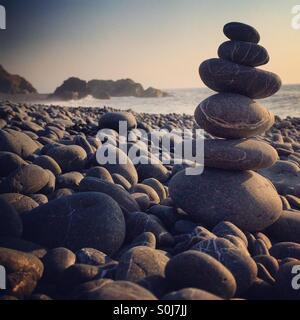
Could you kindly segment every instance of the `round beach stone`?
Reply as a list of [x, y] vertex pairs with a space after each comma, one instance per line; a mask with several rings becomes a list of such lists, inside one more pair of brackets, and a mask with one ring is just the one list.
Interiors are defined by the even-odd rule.
[[293, 258], [300, 260], [300, 245], [299, 243], [289, 242], [280, 242], [273, 245], [270, 250], [270, 255], [278, 259]]
[[121, 121], [126, 122], [128, 131], [129, 130], [134, 129], [137, 127], [137, 123], [135, 118], [133, 114], [128, 112], [109, 112], [101, 116], [101, 117], [99, 121], [99, 129], [112, 129], [118, 132], [119, 132], [119, 122]]
[[242, 230], [241, 230], [236, 226], [232, 223], [228, 221], [222, 221], [216, 225], [212, 230], [212, 233], [219, 237], [223, 237], [229, 235], [235, 236], [241, 239], [247, 247], [248, 245], [248, 241], [246, 236], [243, 232]]
[[35, 201], [30, 197], [17, 193], [8, 193], [4, 194], [0, 194], [0, 199], [4, 200], [7, 204], [11, 206], [16, 210], [18, 214], [21, 214], [30, 211], [35, 208], [39, 206], [37, 202]]
[[218, 56], [223, 59], [227, 60], [243, 65], [254, 67], [260, 66], [269, 63], [269, 56], [267, 50], [263, 47], [259, 45], [250, 42], [236, 41], [226, 41], [219, 46], [218, 52]]
[[116, 252], [121, 246], [125, 237], [125, 223], [123, 214], [117, 203], [110, 197], [104, 194], [95, 192], [88, 192], [86, 193], [80, 193], [54, 200], [44, 205], [34, 209], [25, 215], [23, 215], [23, 220], [25, 227], [25, 238], [50, 248], [61, 247], [65, 247], [75, 251], [85, 247], [89, 247], [94, 248], [109, 254]]
[[186, 175], [186, 171], [181, 171], [172, 178], [169, 184], [169, 189], [170, 195], [177, 206], [189, 214], [194, 221], [204, 223], [210, 226], [214, 226], [222, 221], [227, 221], [231, 222], [241, 229], [247, 231], [257, 231], [262, 230], [274, 223], [280, 216], [282, 212], [282, 203], [280, 198], [272, 184], [265, 178], [252, 171], [236, 172], [216, 169], [206, 168], [201, 175]]
[[10, 249], [4, 248], [0, 248], [0, 265], [4, 266], [7, 272], [7, 284], [8, 294], [20, 298], [28, 298], [36, 287], [38, 281], [42, 276], [44, 268], [42, 263], [36, 256], [26, 253]]
[[178, 291], [176, 291], [169, 293], [162, 298], [162, 300], [211, 300], [223, 300], [223, 299], [213, 294], [203, 290], [192, 288], [186, 288]]
[[119, 186], [105, 181], [97, 178], [88, 177], [81, 180], [79, 190], [82, 192], [99, 192], [104, 193], [113, 198], [125, 212], [132, 212], [139, 211], [140, 209], [138, 204], [135, 200], [127, 191], [123, 189]]
[[50, 249], [44, 257], [43, 257], [42, 261], [44, 265], [44, 278], [50, 281], [58, 282], [64, 270], [65, 270], [72, 265], [75, 264], [76, 258], [75, 254], [71, 251], [66, 248], [65, 248], [59, 247], [61, 248], [55, 248], [51, 250]]
[[130, 190], [131, 193], [143, 193], [147, 194], [151, 202], [158, 204], [160, 201], [160, 199], [156, 191], [151, 187], [147, 185], [140, 183], [139, 184], [135, 184]]
[[220, 93], [211, 96], [201, 102], [195, 111], [195, 119], [199, 126], [212, 135], [223, 138], [235, 139], [252, 137], [261, 134], [271, 128], [274, 123], [274, 115], [271, 113], [257, 102], [243, 95], [231, 93]]
[[21, 157], [16, 154], [9, 152], [0, 152], [0, 177], [5, 177], [12, 173], [14, 171], [18, 169], [23, 166], [27, 165], [28, 163], [21, 158]]
[[155, 235], [157, 243], [160, 247], [168, 247], [174, 245], [174, 239], [172, 235], [156, 220], [147, 214], [142, 212], [134, 212], [129, 215], [126, 220], [126, 241], [129, 243], [133, 241], [137, 237], [145, 232], [151, 232]]
[[206, 86], [215, 91], [220, 92], [229, 92], [244, 95], [250, 98], [257, 99], [266, 98], [275, 94], [281, 88], [281, 80], [276, 74], [263, 70], [241, 65], [222, 59], [213, 58], [205, 61], [199, 66], [199, 73], [202, 80]]
[[26, 159], [33, 154], [39, 149], [38, 145], [27, 135], [21, 132], [16, 131], [11, 129], [7, 129], [5, 130], [0, 130], [0, 151], [4, 151], [14, 153], [21, 157], [21, 158]]
[[149, 178], [144, 180], [143, 179], [142, 184], [143, 184], [147, 185], [153, 188], [157, 193], [161, 201], [167, 198], [167, 194], [163, 184], [161, 182], [154, 178]]
[[243, 170], [241, 171], [250, 170], [256, 170], [270, 167], [277, 161], [278, 157], [277, 151], [267, 143], [253, 139], [231, 140], [212, 139], [204, 140], [204, 163], [206, 167], [218, 168], [228, 170]]
[[84, 167], [86, 163], [87, 157], [86, 151], [81, 147], [76, 145], [63, 145], [61, 146], [57, 146], [53, 147], [48, 150], [46, 155], [47, 155], [55, 160], [61, 168], [62, 172], [79, 171], [84, 168]]
[[131, 185], [128, 180], [121, 175], [116, 173], [113, 173], [112, 175], [113, 181], [114, 183], [119, 185], [123, 187], [126, 191], [129, 191], [131, 187]]
[[232, 273], [235, 278], [237, 286], [237, 294], [240, 294], [246, 291], [252, 284], [256, 278], [257, 274], [257, 267], [255, 262], [245, 250], [241, 250], [238, 248], [228, 240], [223, 238], [216, 238], [202, 241], [196, 244], [193, 248], [194, 250], [198, 250], [207, 254], [213, 257], [221, 263]]
[[48, 156], [44, 155], [37, 157], [33, 162], [33, 164], [37, 165], [45, 169], [47, 169], [51, 171], [55, 176], [59, 175], [62, 173], [61, 169], [56, 161], [52, 158]]
[[285, 210], [277, 221], [268, 228], [268, 234], [274, 238], [275, 239], [282, 242], [293, 242], [300, 243], [300, 211], [289, 211]]
[[0, 193], [19, 193], [27, 195], [37, 193], [48, 193], [52, 191], [54, 186], [49, 188], [50, 179], [53, 178], [55, 182], [55, 178], [49, 170], [45, 170], [40, 167], [36, 165], [31, 164], [20, 168], [13, 172], [7, 177], [3, 180], [0, 186]]
[[99, 266], [104, 265], [111, 262], [112, 260], [111, 258], [104, 253], [98, 250], [91, 248], [82, 248], [76, 252], [76, 262], [80, 264], [86, 264], [90, 265]]
[[[96, 157], [99, 164], [108, 170], [110, 174], [116, 173], [121, 175], [129, 181], [131, 185], [138, 183], [138, 175], [136, 169], [133, 164], [129, 157], [120, 149], [114, 146], [106, 144], [97, 150], [97, 155]], [[113, 160], [113, 163], [110, 161]]]
[[79, 172], [72, 171], [74, 172], [69, 172], [58, 176], [56, 180], [56, 187], [59, 188], [63, 189], [64, 188], [68, 188], [74, 190], [78, 190], [81, 180], [85, 177]]
[[46, 196], [42, 194], [30, 194], [29, 196], [39, 205], [41, 205], [47, 203], [48, 203], [48, 199], [47, 196]]
[[143, 193], [132, 193], [131, 195], [135, 200], [138, 204], [141, 210], [141, 211], [145, 211], [149, 208], [150, 204], [150, 200], [147, 194]]
[[257, 30], [253, 27], [249, 25], [243, 23], [237, 22], [230, 22], [225, 25], [223, 29], [224, 34], [230, 39], [233, 40], [243, 41], [245, 42], [258, 43], [260, 40], [260, 36]]
[[102, 167], [98, 166], [91, 168], [86, 172], [86, 177], [91, 177], [98, 178], [107, 182], [113, 183], [114, 182], [111, 175], [108, 170]]
[[166, 279], [177, 289], [189, 288], [192, 287], [204, 290], [224, 298], [231, 298], [234, 296], [236, 289], [236, 282], [230, 271], [218, 261], [212, 257], [204, 253], [193, 250], [189, 250], [174, 257], [169, 261], [166, 267]]
[[117, 281], [113, 282], [109, 282], [102, 286], [98, 289], [93, 290], [89, 296], [89, 300], [157, 300], [157, 298], [149, 291], [135, 283], [126, 281]]
[[258, 255], [254, 257], [253, 258], [257, 264], [258, 263], [259, 263], [263, 265], [268, 271], [272, 277], [275, 277], [279, 269], [279, 265], [277, 259], [269, 255]]
[[15, 209], [6, 201], [0, 198], [0, 236], [3, 237], [21, 237], [23, 230], [23, 226], [22, 221], [19, 215]]
[[141, 181], [151, 178], [154, 178], [162, 183], [166, 182], [169, 178], [169, 172], [165, 166], [161, 163], [152, 163], [154, 164], [149, 163], [147, 164], [141, 163], [137, 165], [137, 170], [140, 182]]
[[165, 269], [169, 259], [166, 255], [162, 254], [160, 251], [144, 246], [138, 246], [131, 249], [122, 255], [119, 261], [116, 273], [116, 280], [124, 280], [133, 282], [137, 282], [146, 277], [156, 275], [165, 276]]

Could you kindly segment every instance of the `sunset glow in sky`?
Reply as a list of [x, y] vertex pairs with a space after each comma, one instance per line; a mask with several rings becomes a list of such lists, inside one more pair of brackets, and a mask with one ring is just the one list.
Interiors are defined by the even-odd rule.
[[70, 76], [76, 76], [86, 80], [130, 78], [141, 83], [145, 86], [154, 86], [160, 88], [178, 88], [203, 86], [198, 74], [198, 66], [205, 58], [216, 57], [218, 46], [226, 39], [222, 32], [224, 24], [231, 21], [241, 21], [255, 26], [261, 34], [261, 44], [267, 48], [271, 57], [270, 63], [263, 67], [280, 75], [284, 83], [300, 83], [300, 30], [295, 30], [291, 27], [292, 7], [300, 3], [300, 0], [253, 0], [249, 1], [233, 0], [109, 0], [0, 0], [0, 4], [6, 6], [7, 16], [7, 30], [0, 30], [0, 62], [9, 72], [19, 74], [25, 77], [41, 92], [51, 92], [64, 80]]

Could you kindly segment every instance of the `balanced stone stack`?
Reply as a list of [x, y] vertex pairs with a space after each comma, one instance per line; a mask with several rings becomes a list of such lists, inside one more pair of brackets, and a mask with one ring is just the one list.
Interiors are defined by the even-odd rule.
[[258, 44], [260, 36], [254, 28], [245, 24], [233, 22], [225, 25], [224, 34], [230, 39], [219, 46], [218, 57], [204, 61], [200, 66], [199, 71], [201, 79], [211, 89], [218, 92], [200, 103], [195, 112], [195, 119], [199, 126], [217, 138], [206, 140], [204, 149], [205, 169], [202, 175], [188, 175], [183, 170], [173, 177], [169, 185], [169, 192], [176, 205], [188, 213], [194, 221], [202, 223], [207, 226], [213, 226], [222, 221], [230, 221], [245, 231], [256, 231], [263, 230], [274, 223], [280, 216], [282, 212], [282, 205], [281, 200], [276, 190], [270, 181], [254, 171], [270, 167], [277, 161], [278, 155], [275, 149], [257, 137], [272, 127], [274, 120], [274, 116], [254, 99], [266, 98], [276, 93], [281, 88], [281, 80], [276, 74], [256, 68], [267, 63], [270, 59], [267, 50]]

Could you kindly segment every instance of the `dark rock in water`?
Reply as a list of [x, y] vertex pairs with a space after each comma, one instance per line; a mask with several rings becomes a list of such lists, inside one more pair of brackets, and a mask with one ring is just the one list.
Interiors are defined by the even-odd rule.
[[84, 298], [91, 300], [157, 300], [155, 296], [150, 292], [142, 287], [134, 283], [126, 281], [116, 281], [114, 282], [110, 282], [101, 287], [90, 292], [89, 296]]
[[20, 193], [24, 194], [41, 193], [49, 193], [53, 191], [55, 186], [55, 178], [49, 170], [45, 170], [40, 167], [36, 165], [29, 165], [22, 167], [13, 172], [7, 177], [3, 180], [0, 186], [0, 193]]
[[222, 221], [227, 221], [231, 222], [243, 230], [252, 231], [262, 230], [274, 223], [280, 216], [282, 212], [282, 204], [279, 196], [271, 183], [263, 177], [252, 171], [238, 172], [206, 168], [202, 175], [186, 175], [185, 171], [181, 171], [172, 178], [169, 184], [169, 192], [176, 205], [189, 214], [194, 221], [198, 222], [202, 222], [208, 225], [213, 226]]
[[28, 298], [36, 287], [37, 283], [42, 276], [44, 268], [42, 263], [36, 256], [18, 251], [13, 250], [5, 248], [0, 248], [0, 265], [4, 266], [7, 272], [7, 290], [9, 295], [15, 296], [19, 298]]
[[234, 296], [236, 289], [236, 282], [230, 271], [218, 261], [207, 254], [193, 250], [189, 250], [172, 258], [167, 265], [166, 270], [166, 278], [175, 289], [192, 288], [196, 288], [204, 290], [224, 298], [231, 298]]
[[274, 115], [271, 113], [257, 102], [245, 96], [231, 93], [220, 93], [211, 96], [201, 102], [195, 111], [195, 119], [199, 126], [212, 135], [223, 138], [232, 138], [232, 139], [252, 137], [261, 134], [271, 128], [274, 123]]
[[260, 66], [269, 63], [269, 56], [267, 50], [263, 47], [259, 45], [250, 42], [236, 41], [226, 41], [219, 47], [218, 52], [218, 56], [223, 59], [227, 60], [243, 65], [254, 67]]
[[299, 243], [289, 242], [279, 242], [272, 246], [272, 247], [270, 250], [270, 255], [278, 259], [293, 258], [300, 260], [300, 245]]
[[270, 167], [277, 161], [278, 157], [277, 151], [267, 143], [253, 139], [231, 140], [212, 139], [210, 140], [205, 140], [204, 145], [204, 163], [206, 167], [218, 168], [228, 170], [256, 170]]
[[54, 159], [58, 164], [63, 172], [78, 171], [79, 171], [84, 168], [87, 159], [87, 155], [85, 151], [82, 147], [75, 145], [71, 145], [67, 146], [59, 146], [51, 148], [47, 151], [47, 155]]
[[104, 265], [111, 262], [112, 260], [111, 258], [102, 252], [98, 250], [91, 248], [82, 248], [76, 252], [76, 263], [83, 264], [98, 266]]
[[153, 188], [157, 193], [161, 201], [167, 198], [166, 190], [161, 182], [154, 178], [150, 178], [143, 180], [142, 183], [143, 184], [147, 185]]
[[[138, 183], [138, 175], [135, 167], [132, 162], [122, 150], [118, 148], [111, 145], [104, 145], [97, 150], [97, 161], [105, 168], [110, 172], [110, 174], [116, 173], [121, 175], [129, 181], [131, 185]], [[116, 162], [113, 163], [109, 162], [106, 156], [107, 155]], [[99, 158], [101, 159], [101, 163], [99, 162]]]
[[245, 42], [258, 43], [260, 40], [260, 36], [257, 30], [253, 27], [249, 25], [243, 23], [237, 22], [230, 22], [225, 25], [223, 29], [224, 34], [230, 39], [233, 40], [243, 41]]
[[35, 208], [39, 206], [37, 202], [36, 202], [30, 197], [17, 193], [7, 193], [5, 194], [0, 194], [0, 199], [4, 200], [5, 202], [16, 210], [18, 214], [21, 214], [30, 211]]
[[259, 255], [254, 257], [253, 258], [257, 264], [258, 263], [259, 263], [263, 265], [268, 271], [272, 277], [275, 277], [279, 269], [279, 265], [276, 259], [273, 257], [269, 255]]
[[267, 231], [271, 236], [277, 240], [282, 242], [285, 241], [300, 243], [300, 211], [283, 211], [282, 215], [281, 216], [274, 224], [269, 227]]
[[82, 80], [78, 79], [80, 78], [71, 77], [65, 81], [64, 82], [60, 87], [56, 88], [55, 92], [54, 92], [53, 96], [66, 100], [73, 99], [71, 98], [79, 99], [83, 98], [88, 94], [87, 83], [86, 81]]
[[198, 250], [207, 254], [213, 257], [224, 265], [232, 273], [235, 278], [237, 286], [237, 294], [240, 294], [246, 291], [251, 285], [256, 278], [257, 274], [257, 267], [255, 262], [250, 256], [248, 252], [240, 250], [227, 239], [219, 238], [214, 239], [206, 240], [200, 242], [193, 247], [194, 250]]
[[134, 212], [136, 213], [131, 213], [128, 217], [126, 221], [126, 238], [127, 242], [130, 242], [136, 238], [136, 237], [145, 232], [151, 232], [155, 235], [157, 243], [161, 247], [168, 247], [174, 245], [174, 238], [162, 225], [147, 214], [142, 212]]
[[38, 146], [29, 136], [21, 132], [16, 131], [11, 129], [6, 129], [8, 130], [0, 130], [0, 151], [4, 151], [14, 153], [21, 157], [21, 158], [26, 159], [37, 151], [39, 147]]
[[84, 178], [82, 174], [78, 172], [69, 172], [58, 176], [56, 180], [56, 186], [59, 188], [69, 188], [75, 190], [77, 190], [79, 187], [81, 180]]
[[129, 130], [133, 129], [137, 127], [137, 123], [135, 118], [133, 114], [128, 112], [109, 112], [101, 116], [101, 117], [99, 121], [99, 129], [112, 129], [118, 132], [119, 132], [119, 124], [121, 121], [126, 123], [127, 125], [127, 129]]
[[86, 176], [87, 177], [91, 177], [98, 178], [105, 181], [112, 183], [114, 182], [111, 175], [108, 170], [102, 167], [98, 166], [91, 168], [87, 171]]
[[[298, 290], [298, 284], [296, 274], [299, 274], [299, 259], [298, 261], [294, 261], [286, 263], [280, 266], [279, 270], [276, 276], [275, 288], [279, 298], [285, 300], [300, 300], [300, 291]], [[297, 272], [293, 272], [296, 268]], [[295, 289], [295, 284], [297, 288], [296, 291]]]
[[43, 257], [42, 261], [44, 265], [44, 273], [43, 277], [48, 281], [55, 282], [59, 282], [63, 272], [69, 267], [74, 264], [75, 264], [76, 258], [75, 254], [71, 251], [65, 248], [54, 248], [56, 249], [49, 250], [45, 256]]
[[125, 212], [132, 212], [139, 211], [140, 209], [138, 204], [131, 195], [120, 187], [114, 184], [96, 178], [88, 177], [81, 180], [79, 190], [82, 192], [89, 192], [89, 191], [105, 193], [114, 199]]
[[1, 237], [21, 237], [23, 230], [22, 220], [16, 210], [4, 200], [0, 198], [0, 234]]
[[48, 203], [35, 209], [23, 216], [24, 225], [26, 238], [33, 241], [51, 248], [60, 247], [65, 247], [75, 251], [85, 247], [91, 247], [109, 254], [116, 252], [123, 243], [125, 236], [125, 224], [124, 217], [120, 208], [116, 202], [110, 197], [104, 194], [92, 192], [80, 193], [55, 200]]
[[160, 298], [164, 296], [169, 290], [169, 285], [166, 278], [164, 276], [158, 275], [152, 275], [154, 276], [149, 276], [142, 279], [136, 283], [139, 285], [153, 293], [156, 297]]
[[20, 158], [17, 154], [9, 152], [0, 152], [0, 177], [5, 177], [7, 176], [12, 172], [18, 169], [23, 166], [27, 165], [27, 161], [26, 163], [21, 157]]
[[0, 237], [0, 247], [5, 248], [11, 249], [31, 254], [39, 258], [42, 258], [47, 252], [47, 250], [41, 246], [35, 243], [22, 239], [11, 237]]
[[228, 92], [240, 94], [255, 99], [265, 98], [273, 95], [281, 88], [281, 80], [276, 74], [263, 70], [237, 64], [226, 60], [213, 58], [205, 61], [200, 65], [199, 70], [200, 77], [207, 87], [218, 92]]
[[143, 246], [139, 246], [131, 249], [122, 255], [119, 261], [119, 264], [116, 273], [116, 280], [124, 280], [133, 282], [137, 282], [146, 277], [156, 275], [165, 276], [165, 268], [169, 258], [161, 253], [157, 250], [147, 247]]
[[52, 158], [48, 156], [44, 155], [37, 157], [33, 162], [33, 164], [40, 166], [42, 168], [50, 170], [55, 176], [59, 175], [62, 173], [61, 169], [56, 161]]
[[20, 94], [37, 93], [36, 89], [25, 79], [22, 77], [18, 75], [13, 75], [9, 73], [0, 65], [0, 91], [1, 93], [12, 94]]
[[192, 288], [187, 288], [176, 291], [169, 293], [162, 298], [162, 300], [223, 300], [223, 299], [213, 294], [203, 290]]
[[147, 194], [143, 193], [132, 193], [131, 195], [135, 200], [138, 204], [140, 208], [142, 211], [146, 211], [149, 208], [150, 204], [150, 200]]
[[223, 221], [219, 223], [212, 229], [212, 233], [219, 237], [223, 237], [227, 235], [232, 235], [238, 237], [243, 241], [247, 248], [248, 244], [248, 241], [246, 236], [243, 232], [242, 230], [241, 230], [236, 226], [232, 223], [227, 221]]

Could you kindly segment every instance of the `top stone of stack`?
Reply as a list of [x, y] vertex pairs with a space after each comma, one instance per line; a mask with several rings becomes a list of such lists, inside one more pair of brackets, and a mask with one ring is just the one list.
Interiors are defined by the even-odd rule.
[[260, 40], [260, 36], [257, 30], [251, 26], [243, 23], [237, 22], [230, 22], [225, 25], [223, 29], [224, 34], [231, 40], [249, 42], [257, 44]]

